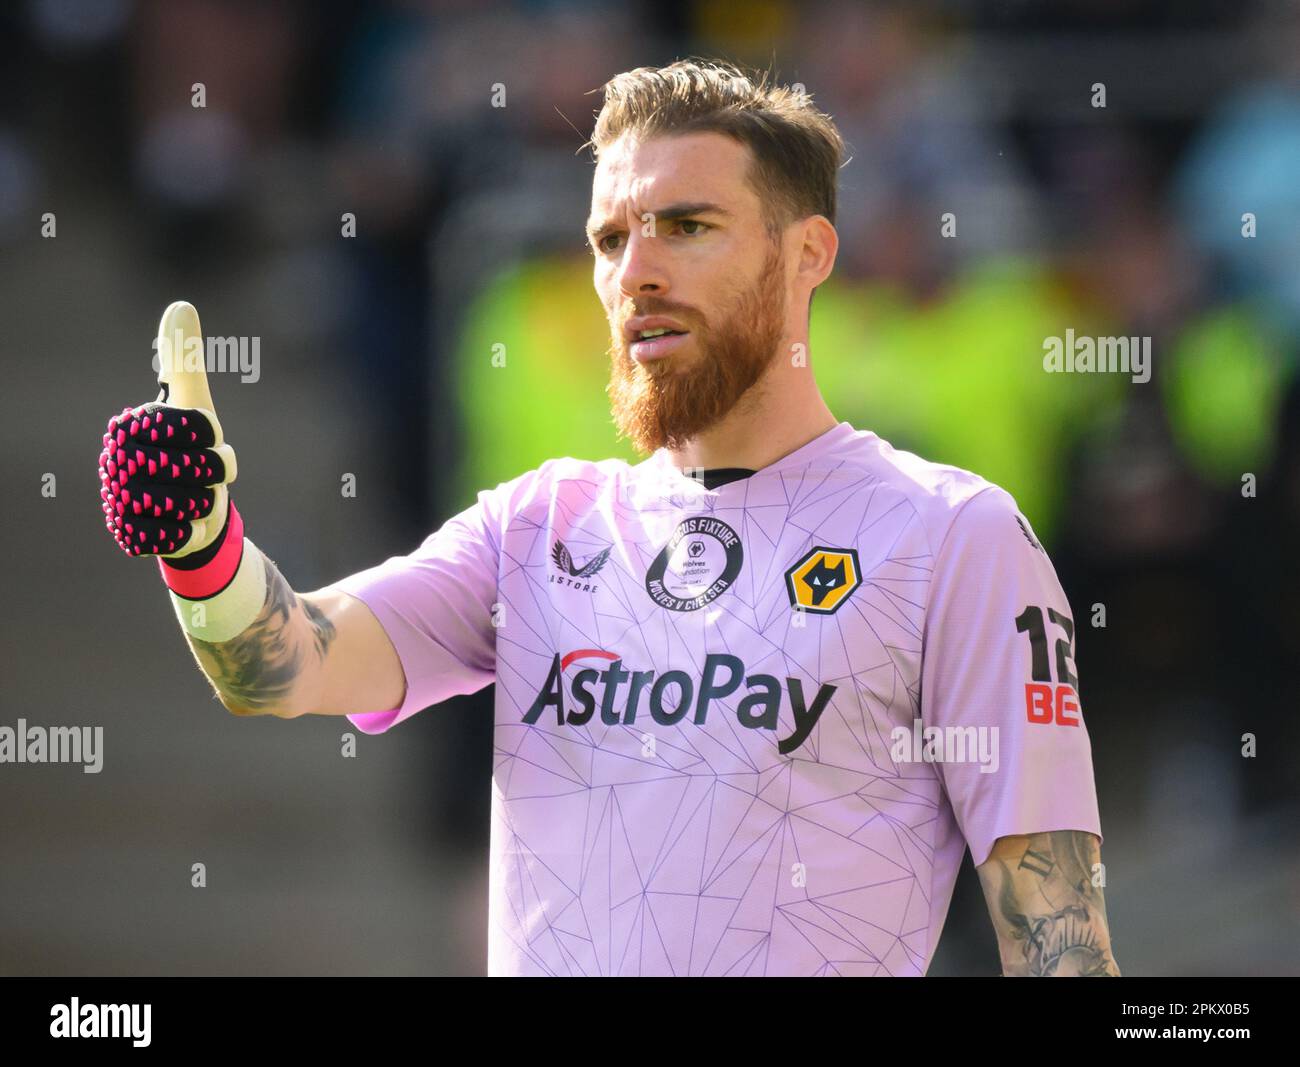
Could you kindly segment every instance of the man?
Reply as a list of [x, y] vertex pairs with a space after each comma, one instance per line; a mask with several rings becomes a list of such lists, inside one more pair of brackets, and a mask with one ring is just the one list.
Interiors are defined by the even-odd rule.
[[816, 386], [806, 348], [812, 294], [835, 264], [835, 185], [844, 143], [807, 97], [722, 65], [683, 62], [613, 78], [592, 138], [597, 158], [589, 231], [595, 286], [611, 326], [609, 395], [616, 424], [648, 458], [637, 464], [556, 459], [487, 491], [414, 551], [310, 594], [298, 594], [243, 533], [242, 518], [220, 492], [233, 461], [212, 413], [152, 403], [110, 421], [102, 461], [108, 526], [131, 554], [157, 554], [195, 657], [234, 714], [345, 715], [365, 733], [383, 733], [425, 707], [496, 682], [488, 971], [503, 975], [923, 975], [930, 964], [967, 846], [981, 874], [1007, 975], [1115, 975], [1101, 890], [1100, 831], [1088, 736], [1078, 707], [1070, 608], [1048, 559], [1008, 493], [967, 471], [926, 462], [832, 416]]

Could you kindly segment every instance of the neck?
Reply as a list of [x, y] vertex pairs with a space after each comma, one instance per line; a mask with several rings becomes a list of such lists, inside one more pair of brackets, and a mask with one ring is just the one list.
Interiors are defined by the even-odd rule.
[[678, 468], [713, 468], [734, 467], [761, 470], [837, 426], [838, 421], [826, 404], [813, 380], [811, 366], [791, 367], [779, 363], [750, 389], [724, 418], [677, 449], [667, 450], [672, 461]]

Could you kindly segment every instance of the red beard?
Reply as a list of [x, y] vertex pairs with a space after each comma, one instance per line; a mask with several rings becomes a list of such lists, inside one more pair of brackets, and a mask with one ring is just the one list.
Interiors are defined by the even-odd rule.
[[643, 366], [632, 359], [622, 326], [628, 316], [618, 320], [611, 349], [611, 378], [607, 390], [616, 427], [640, 453], [649, 453], [661, 447], [677, 450], [728, 415], [777, 357], [785, 316], [783, 257], [778, 243], [773, 246], [753, 287], [740, 297], [717, 328], [699, 324], [696, 314], [651, 296], [636, 307], [636, 314], [672, 316], [691, 331], [695, 351], [691, 356], [671, 356]]

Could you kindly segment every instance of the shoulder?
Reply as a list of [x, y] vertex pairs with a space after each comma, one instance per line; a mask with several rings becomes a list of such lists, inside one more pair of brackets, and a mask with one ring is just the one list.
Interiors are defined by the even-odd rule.
[[578, 498], [587, 495], [593, 495], [625, 477], [630, 468], [625, 461], [613, 458], [595, 461], [566, 456], [546, 460], [540, 465], [479, 493], [480, 500], [506, 519], [540, 503], [547, 507], [557, 496]]
[[896, 448], [887, 441], [868, 431], [858, 431], [843, 453], [845, 460], [864, 469], [885, 492], [901, 499], [914, 511], [935, 557], [953, 532], [992, 540], [1011, 532], [1041, 549], [1013, 496], [1001, 486], [970, 470], [925, 459], [911, 452]]

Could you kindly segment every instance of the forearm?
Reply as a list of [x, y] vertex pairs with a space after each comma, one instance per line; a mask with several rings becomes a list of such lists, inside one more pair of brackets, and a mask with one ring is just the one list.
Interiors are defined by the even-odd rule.
[[978, 870], [998, 940], [1004, 976], [1121, 976], [1113, 957], [1101, 883], [1099, 842], [1095, 835], [1080, 831], [1058, 831], [1000, 838], [988, 859]]
[[261, 555], [259, 561], [265, 573], [266, 596], [261, 610], [247, 627], [228, 640], [210, 643], [187, 631], [186, 637], [201, 669], [214, 687], [223, 705], [234, 714], [294, 717], [315, 708], [325, 659], [338, 631], [323, 609], [311, 600], [295, 592], [271, 560]]

